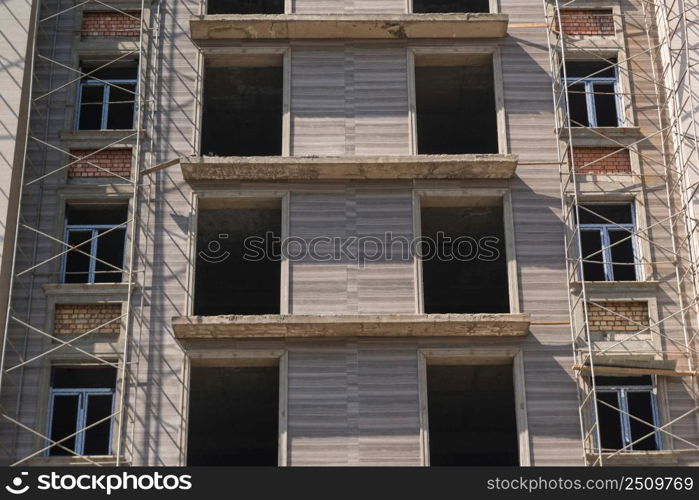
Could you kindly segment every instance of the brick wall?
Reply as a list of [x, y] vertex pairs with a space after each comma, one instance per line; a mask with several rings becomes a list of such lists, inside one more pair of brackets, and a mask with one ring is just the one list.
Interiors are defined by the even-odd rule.
[[588, 304], [588, 319], [589, 327], [591, 332], [627, 332], [631, 333], [636, 332], [642, 329], [639, 323], [645, 327], [649, 326], [648, 306], [647, 302], [635, 301], [605, 301], [607, 302], [596, 301], [606, 308], [619, 314], [625, 317], [618, 316], [593, 304]]
[[615, 33], [612, 11], [608, 9], [561, 9], [561, 20], [562, 30], [565, 34], [572, 35], [614, 35]]
[[[573, 160], [577, 172], [582, 173], [621, 174], [626, 174], [631, 173], [631, 164], [628, 150], [623, 150], [619, 151], [617, 147], [573, 147]], [[594, 164], [587, 165], [594, 161]]]
[[[55, 306], [54, 325], [54, 334], [77, 335], [82, 334], [110, 320], [121, 316], [121, 303], [108, 303], [106, 304], [58, 304]], [[92, 333], [96, 334], [118, 334], [120, 330], [120, 325], [121, 321], [115, 321]]]
[[[109, 172], [119, 175], [126, 178], [130, 178], [132, 161], [132, 149], [107, 149], [94, 154], [85, 161], [79, 161], [71, 165], [68, 170], [68, 177], [110, 177]], [[93, 153], [96, 150], [74, 150], [69, 152], [76, 157], [82, 158]], [[108, 173], [90, 164], [91, 163], [108, 170]], [[68, 161], [74, 161], [76, 158], [72, 158]]]
[[87, 11], [83, 12], [82, 16], [81, 37], [138, 37], [140, 33], [140, 11], [130, 11], [126, 13], [110, 10], [108, 11]]

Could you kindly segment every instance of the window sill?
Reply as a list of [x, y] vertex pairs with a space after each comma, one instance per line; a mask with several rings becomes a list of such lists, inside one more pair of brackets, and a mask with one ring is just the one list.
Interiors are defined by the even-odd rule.
[[507, 32], [509, 16], [505, 14], [477, 13], [447, 14], [433, 14], [292, 14], [259, 14], [247, 15], [225, 14], [194, 16], [190, 17], [190, 31], [192, 39], [201, 41], [214, 40], [309, 39], [435, 39], [476, 38], [503, 38]]
[[[598, 294], [604, 296], [616, 296], [626, 294], [636, 298], [639, 294], [656, 292], [660, 282], [656, 280], [646, 280], [644, 281], [588, 281], [584, 282], [588, 294]], [[574, 291], [578, 291], [582, 285], [582, 281], [575, 281], [571, 283], [571, 287]]]
[[[574, 147], [620, 147], [620, 145], [628, 145], [640, 140], [643, 136], [640, 127], [570, 127]], [[568, 135], [564, 134], [561, 139], [568, 140]]]
[[567, 49], [574, 51], [592, 50], [603, 51], [617, 51], [623, 46], [617, 34], [611, 34], [603, 35], [597, 34], [593, 35], [566, 34], [564, 40], [575, 43], [575, 49]]
[[[26, 464], [33, 466], [49, 466], [53, 467], [68, 466], [93, 466], [93, 462], [101, 466], [116, 466], [116, 456], [110, 455], [101, 455], [99, 456], [86, 456], [91, 462], [79, 456], [54, 456], [48, 457], [44, 456], [38, 457], [34, 457], [28, 460]], [[120, 466], [130, 466], [130, 463], [123, 460], [120, 461]]]
[[[133, 10], [137, 7], [140, 8], [143, 0], [116, 0], [108, 3], [109, 5], [116, 9], [127, 10]], [[102, 12], [106, 10], [105, 9], [104, 5], [94, 2], [96, 3], [89, 3], [81, 6], [82, 11], [98, 11]], [[145, 0], [145, 7], [148, 8], [151, 4], [150, 0]]]
[[270, 315], [248, 316], [237, 315], [219, 316], [196, 316], [174, 317], [172, 321], [175, 337], [182, 340], [191, 339], [262, 338], [349, 337], [522, 337], [528, 335], [530, 322], [530, 314], [388, 314], [386, 315]]
[[128, 283], [98, 283], [86, 284], [78, 283], [74, 284], [47, 284], [43, 285], [43, 289], [47, 296], [55, 296], [58, 302], [63, 302], [62, 299], [69, 300], [75, 300], [76, 298], [83, 297], [88, 300], [111, 298], [120, 300], [126, 298], [128, 294]]
[[[671, 451], [637, 451], [623, 452], [613, 456], [609, 453], [601, 455], [605, 466], [670, 466], [677, 465], [679, 461], [678, 453]], [[598, 459], [598, 455], [588, 454], [588, 459], [591, 464]]]
[[136, 57], [138, 56], [139, 44], [139, 37], [91, 37], [89, 38], [82, 38], [76, 45], [76, 53], [82, 56], [96, 56], [100, 55], [111, 56], [128, 54], [132, 53]]
[[379, 156], [313, 157], [184, 157], [179, 160], [185, 181], [226, 180], [276, 180], [367, 179], [508, 179], [514, 176], [519, 158], [514, 155], [488, 154], [474, 154], [472, 155], [435, 155]]
[[137, 140], [138, 132], [134, 129], [111, 129], [109, 130], [64, 130], [60, 132], [60, 138], [64, 146], [71, 148], [100, 148], [108, 146], [113, 147], [135, 146]]

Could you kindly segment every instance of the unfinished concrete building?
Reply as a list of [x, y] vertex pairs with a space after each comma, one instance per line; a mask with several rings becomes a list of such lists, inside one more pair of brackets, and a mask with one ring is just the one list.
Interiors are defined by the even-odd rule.
[[0, 377], [0, 457], [8, 464], [193, 465], [699, 465], [699, 416], [697, 412], [697, 284], [692, 169], [696, 169], [695, 95], [675, 53], [688, 50], [674, 27], [688, 21], [687, 6], [668, 0], [340, 0], [134, 0], [98, 1], [40, 0], [31, 32], [31, 86], [25, 89], [29, 127], [23, 160]]

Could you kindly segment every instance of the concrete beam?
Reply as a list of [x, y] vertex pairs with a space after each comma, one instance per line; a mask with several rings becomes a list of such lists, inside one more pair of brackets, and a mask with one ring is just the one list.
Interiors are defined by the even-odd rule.
[[310, 15], [306, 14], [240, 15], [226, 14], [195, 16], [190, 17], [190, 28], [191, 38], [195, 40], [258, 40], [281, 39], [452, 39], [475, 38], [501, 38], [506, 35], [509, 18], [507, 14], [474, 13], [455, 14], [354, 14]]
[[434, 314], [430, 315], [406, 314], [389, 314], [385, 315], [348, 315], [322, 316], [316, 315], [200, 316], [174, 317], [171, 322], [177, 339], [275, 338], [342, 337], [522, 337], [528, 334], [530, 322], [530, 314]]
[[335, 179], [371, 180], [422, 179], [508, 179], [514, 176], [518, 160], [516, 155], [483, 154], [481, 155], [444, 155], [325, 157], [185, 157], [180, 159], [181, 168], [185, 179], [189, 181], [224, 180], [312, 180]]

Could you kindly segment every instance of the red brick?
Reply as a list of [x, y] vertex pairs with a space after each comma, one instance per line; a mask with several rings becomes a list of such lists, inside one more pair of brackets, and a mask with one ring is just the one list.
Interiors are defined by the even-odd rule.
[[81, 35], [83, 38], [90, 37], [138, 37], [140, 34], [140, 21], [141, 15], [140, 11], [129, 11], [125, 13], [114, 11], [85, 11], [82, 18]]
[[607, 36], [615, 34], [613, 15], [611, 10], [607, 9], [562, 9], [560, 10], [562, 32], [568, 35], [603, 35]]
[[[95, 153], [96, 150], [80, 150], [74, 149], [69, 152], [75, 157], [81, 158], [91, 155], [83, 161], [77, 161], [76, 158], [71, 157], [70, 162], [76, 161], [68, 168], [68, 177], [112, 177], [109, 172], [129, 179], [131, 175], [132, 155], [132, 150], [125, 148], [119, 148], [117, 149], [108, 149]], [[97, 166], [107, 170], [108, 172], [97, 167]]]
[[620, 150], [614, 147], [573, 147], [573, 161], [574, 167], [578, 173], [621, 174], [627, 174], [631, 173], [631, 164], [628, 150]]

